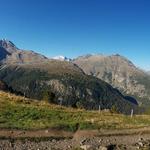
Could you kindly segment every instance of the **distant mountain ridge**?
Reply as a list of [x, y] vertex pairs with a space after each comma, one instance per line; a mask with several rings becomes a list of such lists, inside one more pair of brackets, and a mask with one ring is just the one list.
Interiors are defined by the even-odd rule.
[[144, 105], [146, 104], [150, 104], [150, 89], [149, 91], [150, 83], [150, 76], [142, 70], [138, 68], [130, 61], [126, 58], [117, 54], [115, 55], [108, 56], [102, 55], [88, 55], [79, 57], [73, 60], [73, 63], [77, 64], [80, 68], [82, 68], [85, 73], [89, 75], [92, 75], [96, 77], [105, 81], [118, 89], [124, 93], [124, 94], [136, 97], [139, 103]]
[[7, 40], [0, 40], [0, 54], [3, 53], [4, 57], [1, 58], [0, 63], [0, 81], [6, 84], [6, 86], [14, 92], [24, 95], [27, 97], [42, 100], [46, 100], [52, 103], [61, 104], [66, 106], [70, 106], [79, 108], [94, 109], [98, 109], [100, 104], [101, 109], [110, 109], [115, 108], [119, 112], [129, 114], [133, 108], [135, 112], [139, 112], [139, 109], [135, 101], [126, 97], [107, 83], [95, 77], [91, 76], [85, 74], [82, 69], [72, 62], [70, 61], [62, 61], [58, 60], [50, 59], [42, 55], [38, 54], [33, 51], [28, 51], [22, 50], [18, 48], [11, 42]]

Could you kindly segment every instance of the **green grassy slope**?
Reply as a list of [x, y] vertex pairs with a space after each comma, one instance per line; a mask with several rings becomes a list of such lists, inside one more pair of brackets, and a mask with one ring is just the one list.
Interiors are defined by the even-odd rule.
[[0, 128], [4, 128], [25, 129], [39, 129], [50, 128], [61, 129], [70, 131], [74, 131], [78, 129], [119, 129], [136, 128], [149, 126], [150, 122], [150, 116], [148, 115], [136, 115], [132, 118], [129, 116], [119, 114], [115, 114], [108, 112], [89, 111], [78, 109], [68, 108], [61, 106], [49, 104], [43, 101], [41, 102], [34, 100], [29, 99], [25, 99], [22, 97], [13, 95], [9, 93], [7, 93], [0, 91]]

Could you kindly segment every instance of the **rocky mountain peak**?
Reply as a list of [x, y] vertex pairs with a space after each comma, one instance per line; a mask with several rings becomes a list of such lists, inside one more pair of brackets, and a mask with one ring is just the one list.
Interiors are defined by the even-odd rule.
[[[112, 64], [117, 66], [121, 66], [119, 65], [121, 64], [125, 65], [129, 67], [136, 68], [136, 67], [130, 60], [123, 56], [119, 54], [108, 55], [107, 57], [107, 55], [99, 54], [88, 54], [86, 55], [77, 57], [75, 60], [74, 58], [75, 62], [80, 61], [87, 61], [87, 62], [89, 61], [93, 63], [101, 62], [105, 64], [105, 65], [108, 64], [106, 65], [112, 65]], [[108, 63], [109, 61], [109, 64]]]
[[12, 53], [18, 50], [18, 49], [15, 45], [14, 43], [7, 39], [4, 39], [0, 40], [0, 47], [4, 48], [5, 49], [10, 53]]
[[0, 46], [4, 48], [12, 47], [16, 47], [14, 43], [9, 40], [5, 39], [1, 39], [3, 40], [0, 40]]
[[21, 64], [26, 63], [36, 63], [48, 61], [48, 60], [49, 59], [44, 56], [33, 51], [29, 50], [22, 50], [18, 48], [17, 48], [15, 44], [9, 40], [5, 39], [1, 39], [3, 40], [0, 40], [0, 63], [6, 64], [7, 63], [12, 64], [17, 63]]
[[109, 56], [110, 58], [110, 60], [111, 58], [114, 63], [114, 61], [117, 62], [120, 66], [120, 62], [121, 63], [125, 64], [125, 62], [127, 66], [128, 64], [128, 66], [136, 68], [136, 67], [133, 63], [133, 62], [129, 60], [129, 59], [124, 56], [117, 54]]

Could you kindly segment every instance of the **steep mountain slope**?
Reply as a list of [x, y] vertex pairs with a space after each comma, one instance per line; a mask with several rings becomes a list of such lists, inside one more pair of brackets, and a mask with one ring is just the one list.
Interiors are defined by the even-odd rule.
[[41, 100], [46, 100], [53, 103], [82, 108], [91, 109], [98, 109], [99, 105], [101, 106], [101, 109], [109, 109], [114, 108], [118, 111], [124, 113], [130, 113], [132, 107], [137, 112], [137, 106], [130, 102], [126, 100], [124, 96], [118, 91], [105, 82], [101, 80], [91, 76], [86, 75], [76, 67], [74, 67], [68, 63], [65, 62], [61, 63], [53, 61], [46, 64], [39, 64], [38, 66], [24, 65], [12, 65], [5, 68], [1, 70], [0, 75], [0, 79], [6, 82], [8, 86], [12, 88], [16, 92], [26, 96], [27, 97], [33, 98]]
[[109, 109], [114, 108], [118, 111], [124, 113], [130, 113], [132, 108], [137, 112], [137, 106], [132, 103], [118, 91], [105, 82], [101, 80], [91, 76], [86, 75], [78, 66], [70, 62], [54, 60], [50, 60], [43, 56], [34, 52], [30, 51], [26, 51], [18, 49], [12, 42], [3, 40], [1, 42], [1, 48], [5, 49], [9, 54], [1, 60], [0, 73], [0, 80], [6, 83], [9, 89], [18, 94], [24, 95], [27, 97], [43, 100], [43, 99], [53, 103], [76, 107], [80, 107], [88, 109], [98, 109], [99, 105], [101, 106], [101, 109]]
[[11, 54], [7, 51], [5, 51], [7, 50], [2, 47], [0, 47], [0, 61], [5, 60], [3, 59], [7, 59], [5, 58]]
[[86, 74], [92, 75], [107, 82], [113, 86], [114, 87], [120, 90], [125, 94], [136, 97], [139, 103], [145, 105], [150, 104], [150, 76], [149, 76], [144, 72], [136, 67], [135, 66], [132, 62], [126, 59], [126, 58], [119, 55], [106, 56], [100, 55], [86, 55], [88, 56], [83, 56], [79, 57], [72, 62], [76, 64], [83, 69]]

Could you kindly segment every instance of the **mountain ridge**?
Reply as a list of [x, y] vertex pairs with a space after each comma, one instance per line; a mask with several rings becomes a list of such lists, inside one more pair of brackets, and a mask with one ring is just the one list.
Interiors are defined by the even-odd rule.
[[37, 53], [31, 50], [24, 50], [17, 48], [15, 44], [12, 42], [8, 40], [4, 39], [2, 40], [0, 40], [0, 53], [3, 53], [3, 56], [4, 57], [0, 58], [0, 60], [3, 60], [3, 63], [7, 64], [22, 63], [35, 63], [48, 60], [48, 58], [43, 55]]
[[[139, 102], [139, 104], [145, 103], [149, 103], [150, 105], [150, 93], [148, 84], [149, 82], [150, 76], [141, 69], [137, 68], [132, 62], [123, 56], [116, 54], [118, 55], [112, 55], [108, 56], [102, 55], [91, 55], [88, 57], [79, 57], [73, 60], [73, 63], [77, 64], [79, 67], [83, 69], [83, 71], [87, 74], [92, 75], [105, 81], [110, 84], [114, 87], [118, 89], [126, 95], [128, 95], [133, 96], [137, 98]], [[146, 83], [146, 79], [147, 81], [148, 83]]]
[[[18, 93], [27, 97], [42, 100], [46, 100], [52, 103], [60, 104], [61, 103], [62, 105], [82, 108], [89, 109], [97, 109], [100, 104], [102, 109], [110, 109], [115, 108], [119, 112], [129, 114], [134, 107], [135, 112], [139, 112], [138, 106], [136, 104], [129, 100], [117, 90], [107, 83], [97, 78], [92, 76], [86, 75], [80, 67], [72, 62], [55, 60], [46, 58], [42, 55], [38, 54], [33, 51], [27, 51], [21, 50], [17, 48], [13, 51], [14, 47], [13, 45], [12, 50], [13, 52], [1, 61], [0, 72], [0, 79], [7, 84], [8, 88], [12, 89], [16, 93]], [[7, 44], [6, 47], [2, 47], [7, 51]]]

